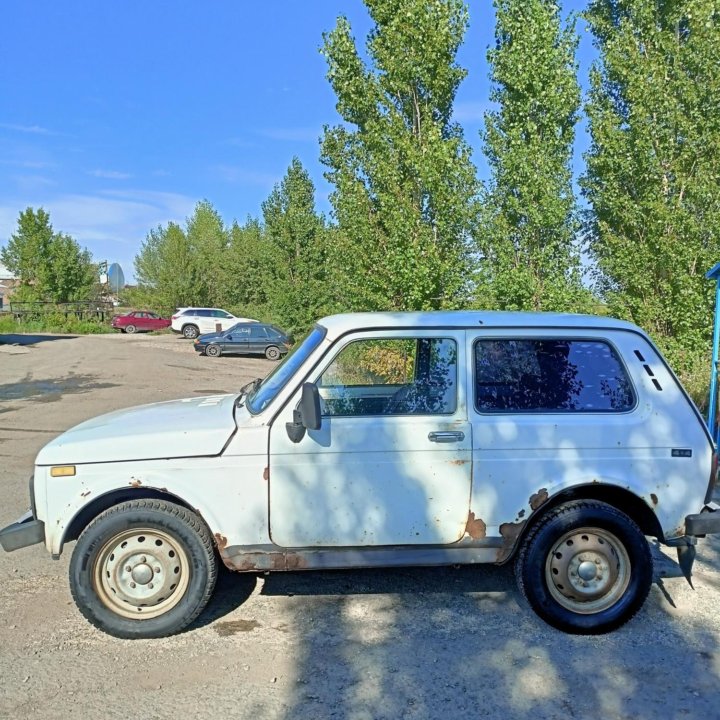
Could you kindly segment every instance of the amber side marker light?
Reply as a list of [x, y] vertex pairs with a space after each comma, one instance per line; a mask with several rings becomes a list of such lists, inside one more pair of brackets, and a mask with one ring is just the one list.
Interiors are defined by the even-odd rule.
[[55, 466], [51, 468], [50, 473], [51, 477], [68, 477], [75, 476], [76, 472], [76, 466]]

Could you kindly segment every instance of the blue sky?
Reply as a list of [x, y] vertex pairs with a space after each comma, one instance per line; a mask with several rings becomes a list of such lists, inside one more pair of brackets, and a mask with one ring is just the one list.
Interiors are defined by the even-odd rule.
[[[261, 203], [282, 178], [293, 156], [298, 156], [315, 181], [319, 210], [329, 213], [328, 186], [319, 159], [319, 139], [323, 125], [336, 123], [335, 97], [325, 77], [327, 64], [319, 52], [323, 32], [332, 29], [339, 14], [346, 15], [361, 46], [371, 25], [362, 0], [270, 0], [260, 3], [238, 0], [172, 2], [168, 0], [109, 2], [94, 0], [7, 0], [2, 7], [3, 38], [0, 47], [0, 246], [15, 232], [19, 212], [28, 206], [48, 209], [55, 229], [70, 233], [98, 259], [121, 263], [128, 281], [133, 277], [132, 262], [150, 228], [172, 221], [184, 222], [198, 200], [209, 199], [228, 223], [261, 214]], [[494, 15], [491, 0], [469, 0], [470, 27], [458, 58], [469, 73], [458, 93], [454, 112], [474, 150], [481, 177], [486, 174], [479, 135], [490, 88], [485, 52], [493, 40]], [[589, 36], [582, 33], [579, 57], [584, 76], [593, 53]], [[581, 0], [569, 0], [563, 6], [565, 11], [582, 10]], [[580, 126], [577, 155], [588, 145]]]

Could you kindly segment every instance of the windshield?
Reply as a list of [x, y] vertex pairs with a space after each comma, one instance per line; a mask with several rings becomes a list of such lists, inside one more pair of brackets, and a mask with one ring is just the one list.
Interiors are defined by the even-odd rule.
[[291, 350], [285, 358], [254, 392], [250, 393], [246, 400], [246, 404], [251, 413], [256, 414], [260, 412], [271, 402], [286, 383], [319, 345], [327, 332], [323, 327], [315, 326], [310, 332], [305, 339]]

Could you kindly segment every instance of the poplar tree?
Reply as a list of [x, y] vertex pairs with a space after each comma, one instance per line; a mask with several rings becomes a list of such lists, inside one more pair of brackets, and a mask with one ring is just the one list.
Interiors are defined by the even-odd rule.
[[551, 0], [495, 0], [496, 21], [495, 46], [487, 52], [493, 86], [490, 99], [499, 106], [485, 116], [484, 146], [492, 176], [484, 189], [480, 228], [477, 238], [481, 259], [476, 302], [478, 306], [501, 309], [582, 311], [588, 307], [589, 293], [582, 289], [578, 237], [579, 226], [571, 179], [572, 149], [580, 102], [575, 55], [577, 40], [573, 21], [563, 26], [558, 5]]
[[705, 363], [705, 351], [710, 348], [713, 284], [704, 279], [704, 273], [720, 260], [720, 10], [717, 0], [594, 0], [586, 13], [601, 58], [592, 70], [590, 99], [587, 106], [592, 140], [583, 187], [593, 212], [587, 225], [592, 251], [601, 272], [600, 287], [612, 313], [635, 321], [656, 336], [681, 372]]
[[324, 222], [315, 209], [315, 191], [313, 183], [298, 158], [294, 158], [282, 182], [276, 185], [267, 200], [262, 204], [265, 232], [269, 248], [270, 263], [268, 269], [269, 280], [266, 290], [271, 315], [288, 331], [297, 335], [310, 328], [327, 307], [327, 296], [335, 290], [327, 286], [326, 269], [326, 236]]
[[326, 178], [335, 186], [330, 198], [337, 224], [332, 265], [338, 269], [336, 296], [343, 309], [430, 309], [460, 305], [467, 294], [470, 258], [470, 237], [477, 189], [475, 171], [460, 126], [452, 121], [453, 103], [458, 86], [466, 73], [456, 62], [456, 54], [467, 27], [467, 9], [460, 0], [364, 0], [374, 25], [366, 41], [367, 64], [361, 57], [348, 20], [340, 16], [334, 29], [324, 36], [323, 52], [329, 65], [328, 78], [337, 97], [337, 109], [344, 124], [325, 128], [322, 144], [322, 160], [327, 167]]

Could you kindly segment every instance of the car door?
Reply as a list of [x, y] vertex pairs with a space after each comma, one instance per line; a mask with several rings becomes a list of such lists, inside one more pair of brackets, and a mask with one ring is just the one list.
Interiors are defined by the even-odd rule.
[[408, 331], [368, 333], [343, 341], [326, 363], [307, 379], [317, 384], [322, 400], [322, 424], [320, 430], [309, 430], [297, 444], [290, 440], [284, 424], [291, 421], [300, 398], [301, 388], [272, 423], [270, 434], [269, 485], [271, 539], [284, 547], [323, 547], [451, 544], [463, 538], [468, 518], [471, 487], [471, 435], [464, 389], [459, 380], [464, 374], [465, 353], [459, 351], [465, 341], [463, 331], [433, 333]]
[[263, 325], [255, 324], [250, 327], [249, 338], [247, 352], [251, 354], [264, 354], [268, 343], [268, 338], [266, 329]]

